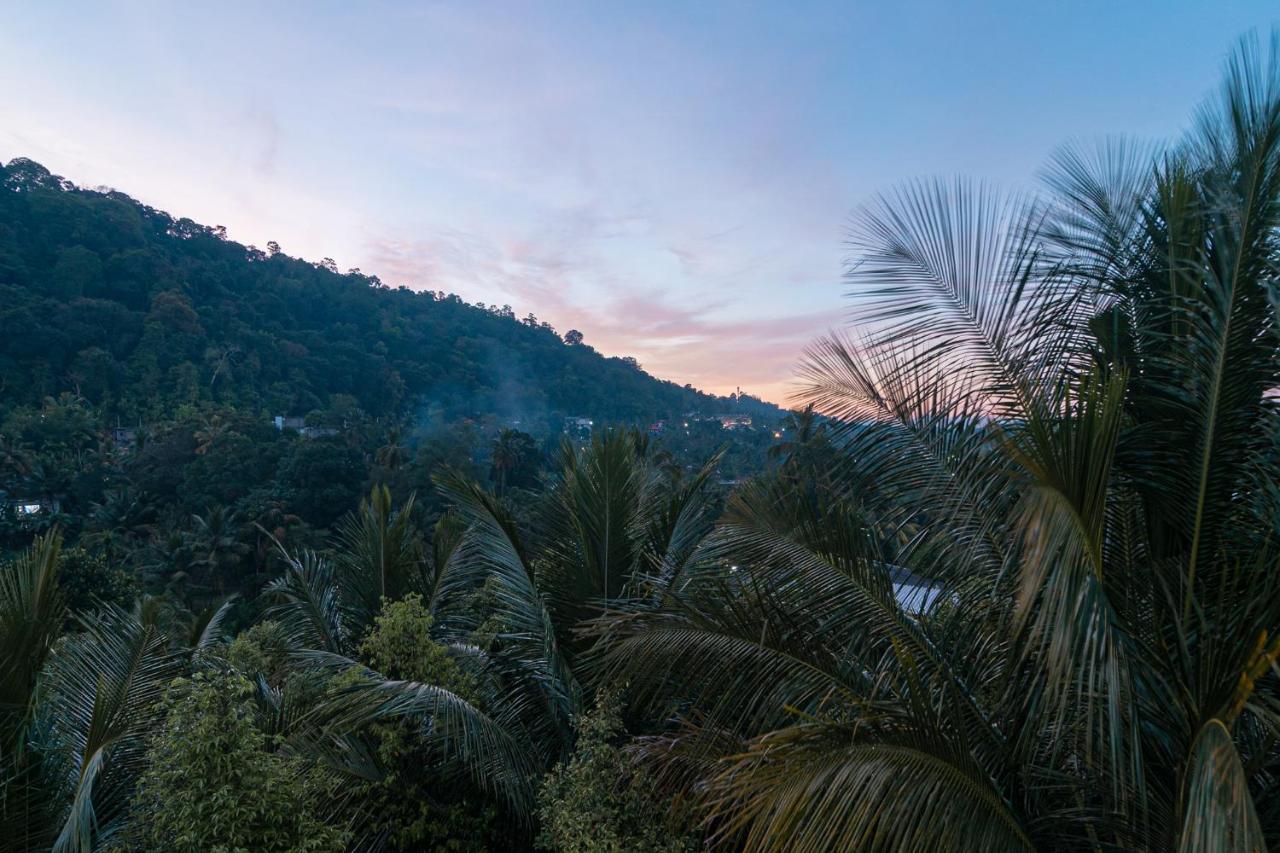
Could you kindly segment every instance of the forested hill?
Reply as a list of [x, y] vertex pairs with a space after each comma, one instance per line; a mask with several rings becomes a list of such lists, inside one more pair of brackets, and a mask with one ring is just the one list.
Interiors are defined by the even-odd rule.
[[[295, 416], [353, 405], [373, 418], [421, 413], [449, 420], [480, 415], [551, 424], [560, 414], [633, 422], [691, 411], [724, 412], [731, 402], [649, 376], [631, 359], [605, 357], [584, 343], [566, 344], [555, 330], [531, 315], [519, 320], [509, 307], [473, 306], [452, 295], [393, 288], [355, 270], [343, 274], [327, 259], [317, 264], [289, 256], [273, 243], [263, 250], [226, 239], [224, 229], [175, 218], [118, 192], [81, 189], [31, 160], [14, 159], [0, 170], [0, 410], [75, 391], [107, 417], [125, 424], [166, 420], [179, 405], [204, 403]], [[748, 398], [735, 405], [776, 414], [777, 410]]]

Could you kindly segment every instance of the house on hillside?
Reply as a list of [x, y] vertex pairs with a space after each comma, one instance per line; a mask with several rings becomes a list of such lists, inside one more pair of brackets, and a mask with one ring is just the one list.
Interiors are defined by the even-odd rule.
[[926, 611], [933, 603], [940, 591], [941, 585], [901, 568], [894, 567], [889, 570], [896, 600], [905, 612], [913, 617]]
[[291, 431], [298, 432], [303, 438], [315, 438], [336, 435], [340, 432], [337, 428], [322, 426], [307, 426], [305, 417], [295, 417], [278, 415], [273, 418], [273, 422], [276, 428], [281, 431]]
[[132, 449], [136, 446], [138, 437], [138, 429], [133, 427], [126, 427], [118, 425], [108, 431], [111, 440], [118, 448], [128, 450]]
[[564, 419], [563, 433], [577, 440], [582, 440], [589, 439], [593, 430], [594, 425], [594, 421], [589, 418], [578, 416], [569, 416]]
[[724, 429], [729, 430], [748, 428], [752, 427], [752, 418], [746, 415], [730, 414], [725, 414], [717, 417]]
[[43, 517], [55, 515], [60, 512], [60, 502], [57, 498], [46, 496], [14, 496], [0, 491], [0, 497], [5, 515], [13, 518], [23, 525], [33, 523]]

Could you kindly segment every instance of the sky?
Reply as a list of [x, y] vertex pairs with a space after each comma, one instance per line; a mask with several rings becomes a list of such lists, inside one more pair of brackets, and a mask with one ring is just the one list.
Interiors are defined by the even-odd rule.
[[842, 281], [849, 218], [876, 193], [911, 178], [962, 174], [1016, 190], [1034, 187], [1040, 167], [1060, 144], [1121, 134], [1157, 140], [1175, 137], [1216, 82], [1223, 56], [1241, 34], [1280, 23], [1280, 8], [1272, 2], [1091, 2], [702, 2], [216, 3], [0, 2], [0, 160], [25, 155], [83, 186], [110, 186], [178, 216], [227, 227], [230, 238], [261, 247], [273, 239], [289, 254], [376, 274], [387, 284], [451, 292], [584, 332], [587, 342], [608, 355], [634, 355], [652, 374], [720, 393], [741, 389], [779, 403], [788, 400], [795, 365], [808, 341], [854, 321]]

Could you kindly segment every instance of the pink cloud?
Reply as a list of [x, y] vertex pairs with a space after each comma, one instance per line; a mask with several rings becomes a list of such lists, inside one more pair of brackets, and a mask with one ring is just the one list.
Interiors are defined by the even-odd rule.
[[390, 283], [457, 293], [467, 300], [509, 301], [519, 315], [531, 311], [561, 329], [576, 328], [584, 332], [588, 342], [607, 355], [634, 355], [653, 375], [723, 394], [739, 387], [782, 404], [792, 394], [791, 373], [806, 344], [840, 321], [839, 311], [812, 311], [767, 318], [729, 319], [725, 316], [734, 304], [724, 296], [689, 299], [673, 296], [669, 289], [619, 286], [577, 295], [578, 277], [609, 278], [609, 271], [590, 258], [573, 258], [561, 248], [524, 239], [497, 243], [458, 231], [446, 230], [416, 241], [373, 241], [369, 248], [371, 267]]

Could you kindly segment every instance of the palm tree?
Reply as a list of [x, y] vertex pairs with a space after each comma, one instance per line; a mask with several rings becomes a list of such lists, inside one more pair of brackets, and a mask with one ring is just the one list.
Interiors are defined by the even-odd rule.
[[503, 496], [507, 491], [510, 477], [536, 450], [530, 437], [516, 429], [503, 428], [496, 439], [492, 442], [490, 479], [494, 482], [497, 493]]
[[243, 542], [239, 514], [222, 506], [209, 507], [204, 515], [193, 515], [192, 549], [194, 553], [193, 566], [205, 569], [208, 573], [214, 589], [219, 596], [224, 595], [227, 576], [240, 566], [252, 548]]
[[386, 442], [375, 451], [374, 458], [376, 463], [390, 471], [396, 471], [408, 461], [409, 455], [408, 450], [403, 443], [403, 429], [398, 425], [392, 425], [387, 432]]
[[[1280, 557], [1279, 424], [1271, 391], [1280, 384], [1274, 295], [1280, 251], [1280, 37], [1266, 55], [1248, 38], [1229, 61], [1223, 86], [1182, 145], [1157, 153], [1123, 142], [1061, 152], [1054, 160], [1046, 199], [1015, 200], [964, 182], [912, 183], [863, 210], [853, 239], [861, 256], [849, 275], [866, 324], [858, 336], [831, 337], [813, 346], [804, 365], [805, 397], [839, 424], [833, 436], [843, 451], [842, 501], [820, 511], [764, 484], [743, 490], [680, 584], [665, 588], [663, 607], [628, 613], [609, 628], [602, 673], [630, 678], [653, 710], [680, 713], [669, 734], [646, 740], [644, 754], [702, 811], [716, 840], [762, 850], [1144, 849], [1262, 850], [1280, 843], [1280, 679]], [[940, 591], [922, 614], [903, 610], [892, 585], [901, 570], [931, 579]]]
[[[231, 433], [231, 424], [220, 414], [215, 414], [202, 416], [200, 426], [193, 434], [196, 444], [195, 451], [197, 455], [204, 455], [209, 452], [218, 441]], [[216, 380], [217, 371], [214, 376]]]
[[[387, 494], [376, 494], [344, 528], [334, 566], [310, 553], [289, 558], [289, 572], [269, 588], [278, 603], [265, 614], [283, 625], [312, 672], [360, 672], [361, 679], [326, 697], [293, 735], [310, 743], [354, 737], [371, 722], [393, 718], [420, 720], [420, 734], [439, 749], [443, 767], [464, 767], [474, 784], [493, 795], [520, 823], [531, 821], [536, 785], [544, 772], [573, 749], [575, 717], [585, 711], [591, 690], [583, 675], [589, 644], [577, 635], [579, 626], [626, 601], [652, 598], [652, 589], [676, 581], [694, 547], [711, 527], [712, 509], [706, 487], [715, 462], [687, 481], [674, 483], [639, 455], [629, 435], [598, 436], [587, 449], [563, 448], [560, 475], [529, 528], [523, 528], [500, 498], [458, 473], [442, 473], [436, 483], [455, 508], [437, 524], [429, 565], [409, 543], [412, 528], [398, 525], [409, 509], [391, 512]], [[439, 640], [450, 643], [459, 664], [474, 677], [475, 696], [467, 700], [438, 685], [392, 680], [355, 662], [356, 645], [376, 615], [372, 602], [419, 593], [438, 617]], [[477, 647], [475, 618], [467, 615], [476, 600], [486, 601], [485, 628], [497, 626], [493, 641]]]
[[[280, 623], [294, 652], [299, 680], [286, 682], [278, 689], [263, 686], [262, 703], [275, 708], [279, 732], [290, 749], [324, 759], [331, 771], [356, 782], [382, 778], [367, 728], [370, 723], [395, 719], [418, 720], [424, 761], [440, 765], [442, 772], [462, 770], [479, 789], [488, 793], [519, 817], [531, 814], [539, 741], [526, 731], [522, 717], [527, 708], [527, 697], [501, 692], [497, 679], [485, 676], [488, 661], [481, 650], [466, 642], [454, 642], [451, 650], [459, 665], [476, 676], [476, 696], [471, 701], [441, 686], [394, 679], [361, 665], [357, 658], [361, 640], [369, 633], [384, 603], [417, 593], [436, 613], [442, 612], [444, 575], [455, 556], [461, 534], [457, 517], [448, 513], [437, 523], [429, 564], [412, 521], [413, 498], [397, 511], [392, 506], [388, 489], [376, 486], [359, 510], [341, 525], [334, 562], [309, 551], [294, 555], [281, 550], [286, 562], [286, 574], [269, 584], [265, 596], [275, 603], [265, 611], [265, 618]], [[368, 843], [378, 843], [377, 815], [363, 815], [357, 822]], [[307, 694], [306, 683], [328, 685], [338, 677], [344, 686], [297, 698], [299, 686]]]
[[371, 627], [385, 600], [396, 600], [409, 593], [420, 593], [430, 599], [437, 572], [424, 564], [424, 548], [412, 520], [415, 499], [412, 495], [400, 509], [393, 508], [389, 488], [375, 486], [356, 512], [340, 522], [333, 561], [311, 551], [292, 554], [276, 543], [287, 567], [283, 575], [268, 584], [263, 597], [272, 603], [265, 616], [283, 623], [296, 647], [353, 656], [361, 638]]
[[89, 850], [111, 834], [121, 822], [141, 768], [147, 739], [156, 721], [157, 701], [163, 688], [179, 670], [182, 658], [206, 650], [219, 639], [225, 606], [204, 617], [192, 646], [173, 651], [166, 637], [139, 611], [133, 614], [114, 607], [76, 616], [76, 623], [68, 627], [65, 601], [58, 578], [61, 535], [56, 530], [38, 539], [22, 557], [0, 568], [0, 781], [0, 836], [15, 849]]
[[131, 488], [125, 487], [106, 491], [101, 502], [92, 504], [92, 532], [86, 533], [82, 540], [83, 544], [100, 548], [108, 558], [113, 558], [137, 547], [155, 534], [155, 508], [150, 506]]

